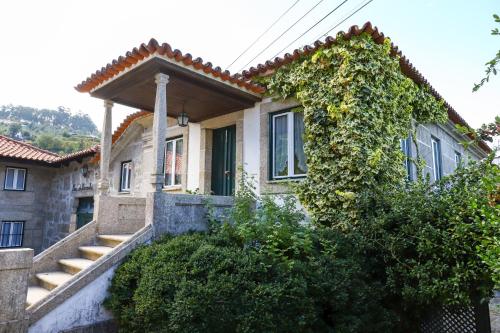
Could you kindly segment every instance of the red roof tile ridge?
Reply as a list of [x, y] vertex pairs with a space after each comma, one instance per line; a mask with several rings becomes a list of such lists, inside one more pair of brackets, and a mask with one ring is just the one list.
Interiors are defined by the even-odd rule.
[[[132, 123], [141, 118], [151, 115], [152, 113], [148, 111], [141, 110], [141, 111], [136, 112], [128, 115], [121, 123], [115, 131], [113, 132], [112, 137], [112, 144], [113, 144], [118, 141]], [[97, 162], [99, 160], [100, 156], [99, 149], [91, 161], [93, 163]], [[100, 148], [98, 144], [97, 146], [95, 147]]]
[[85, 80], [78, 84], [75, 89], [80, 92], [89, 92], [101, 84], [117, 75], [121, 72], [148, 57], [157, 54], [191, 67], [198, 71], [202, 71], [206, 74], [209, 74], [216, 78], [244, 88], [250, 92], [259, 94], [264, 92], [265, 88], [238, 74], [231, 75], [229, 71], [222, 71], [220, 67], [213, 67], [211, 62], [203, 62], [203, 59], [198, 57], [193, 60], [193, 56], [188, 53], [184, 54], [178, 49], [172, 50], [171, 46], [167, 43], [160, 44], [153, 38], [146, 44], [142, 43], [139, 47], [125, 53], [125, 57], [121, 56], [113, 60], [104, 67], [92, 74]]
[[6, 141], [13, 145], [16, 145], [23, 148], [38, 152], [38, 153], [42, 154], [49, 155], [42, 159], [37, 158], [36, 160], [41, 160], [47, 162], [50, 160], [54, 160], [60, 157], [61, 156], [55, 153], [35, 146], [21, 141], [18, 141], [3, 135], [0, 135], [0, 142], [2, 141]]
[[64, 155], [52, 162], [50, 163], [59, 163], [68, 161], [81, 157], [89, 156], [99, 152], [100, 146], [99, 144], [98, 144], [91, 147], [78, 151], [68, 154]]

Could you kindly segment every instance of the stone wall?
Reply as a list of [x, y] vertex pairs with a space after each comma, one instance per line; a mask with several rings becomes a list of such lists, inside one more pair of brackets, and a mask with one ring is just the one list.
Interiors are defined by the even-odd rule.
[[206, 231], [208, 226], [207, 211], [207, 203], [211, 204], [215, 211], [216, 216], [221, 216], [225, 214], [226, 210], [232, 206], [234, 201], [234, 197], [218, 196], [212, 196], [181, 194], [157, 193], [148, 193], [146, 200], [146, 224], [153, 224], [154, 237], [159, 238], [161, 235], [168, 234], [178, 235], [190, 231]]
[[[55, 173], [52, 168], [44, 167], [31, 164], [8, 163], [0, 162], [0, 221], [24, 221], [24, 230], [23, 247], [33, 248], [35, 253], [39, 253], [43, 247], [42, 241], [46, 217], [45, 208], [47, 203], [51, 180]], [[25, 191], [12, 191], [4, 190], [5, 170], [6, 166], [15, 167], [27, 168], [25, 188]]]
[[33, 249], [5, 249], [0, 251], [0, 333], [25, 332], [27, 327], [27, 323], [25, 315], [25, 310], [29, 271], [32, 265], [33, 253]]
[[[45, 208], [45, 226], [43, 238], [43, 249], [47, 248], [72, 232], [76, 230], [76, 212], [78, 205], [78, 198], [93, 197], [96, 183], [96, 179], [98, 179], [98, 170], [95, 165], [88, 164], [89, 159], [85, 159], [82, 163], [72, 162], [67, 166], [55, 170], [55, 174], [53, 178], [48, 192], [45, 193], [47, 200]], [[81, 170], [84, 165], [88, 167], [87, 175], [83, 175]]]

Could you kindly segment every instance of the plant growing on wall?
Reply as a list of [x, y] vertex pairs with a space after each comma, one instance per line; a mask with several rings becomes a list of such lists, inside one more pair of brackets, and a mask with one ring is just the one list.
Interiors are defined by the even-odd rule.
[[321, 48], [311, 56], [307, 56], [279, 69], [271, 76], [263, 79], [271, 94], [285, 98], [294, 97], [304, 106], [305, 150], [308, 167], [308, 177], [298, 188], [299, 198], [318, 223], [325, 225], [336, 225], [343, 228], [359, 223], [358, 198], [362, 190], [369, 190], [375, 195], [382, 195], [379, 190], [388, 185], [396, 187], [404, 184], [403, 156], [400, 150], [400, 139], [407, 137], [412, 130], [412, 119], [421, 123], [446, 121], [447, 117], [442, 101], [438, 101], [423, 87], [416, 84], [401, 72], [398, 56], [390, 56], [390, 42], [387, 38], [382, 44], [377, 44], [367, 33], [347, 40], [339, 36], [335, 45], [328, 48]]

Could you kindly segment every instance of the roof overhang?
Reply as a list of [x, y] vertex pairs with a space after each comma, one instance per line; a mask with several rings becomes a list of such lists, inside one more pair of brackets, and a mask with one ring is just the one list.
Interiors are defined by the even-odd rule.
[[261, 100], [260, 94], [250, 92], [235, 85], [210, 76], [202, 72], [195, 71], [172, 61], [168, 58], [157, 55], [153, 55], [144, 60], [109, 80], [102, 83], [90, 91], [91, 96], [112, 101], [120, 104], [139, 109], [153, 112], [154, 108], [156, 91], [155, 74], [162, 73], [169, 75], [169, 82], [167, 86], [167, 112], [169, 116], [177, 116], [184, 110], [189, 116], [191, 120], [196, 122], [254, 106], [255, 102]]

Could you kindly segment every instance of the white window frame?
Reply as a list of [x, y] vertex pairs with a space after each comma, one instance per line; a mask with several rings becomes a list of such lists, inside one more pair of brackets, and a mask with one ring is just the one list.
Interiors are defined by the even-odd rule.
[[[0, 248], [21, 247], [22, 247], [24, 236], [24, 221], [2, 221], [0, 227]], [[18, 244], [13, 244], [14, 242], [14, 234], [11, 232], [15, 229], [12, 226], [15, 224], [21, 224], [20, 243]], [[8, 240], [6, 245], [1, 245], [3, 244], [4, 230], [7, 224], [11, 224], [8, 236]]]
[[[5, 171], [4, 184], [4, 190], [15, 191], [24, 191], [26, 187], [27, 168], [6, 167]], [[14, 171], [13, 177], [13, 187], [8, 189], [7, 184], [7, 177], [9, 169]], [[17, 188], [17, 182], [19, 174], [20, 171], [24, 172], [24, 180], [22, 186], [22, 188]]]
[[[294, 174], [295, 170], [294, 159], [294, 134], [295, 129], [294, 124], [294, 115], [296, 112], [291, 111], [287, 112], [283, 112], [277, 113], [272, 115], [272, 159], [271, 163], [272, 178], [273, 180], [293, 178], [299, 178], [304, 177], [308, 174], [305, 173], [301, 174]], [[287, 117], [287, 151], [288, 175], [282, 176], [276, 175], [275, 163], [276, 151], [275, 153], [276, 143], [276, 118], [280, 117], [285, 116]]]
[[401, 150], [402, 150], [404, 157], [404, 166], [407, 174], [407, 178], [408, 182], [413, 180], [411, 160], [412, 156], [412, 152], [411, 145], [412, 144], [411, 135], [404, 139], [400, 139]]
[[130, 192], [131, 185], [132, 167], [132, 161], [125, 161], [121, 163], [120, 182], [120, 192]]
[[458, 169], [462, 164], [462, 154], [460, 152], [456, 151], [455, 151], [454, 155], [455, 163], [455, 168]]
[[431, 138], [432, 157], [433, 165], [433, 170], [434, 180], [436, 181], [442, 178], [443, 175], [442, 164], [441, 147], [440, 140], [436, 138], [432, 137]]
[[[184, 143], [182, 135], [181, 137], [174, 138], [170, 139], [167, 139], [165, 143], [164, 156], [164, 187], [175, 187], [182, 186], [182, 178], [179, 184], [175, 184], [175, 174], [176, 170], [175, 161], [177, 141], [182, 141], [183, 150], [183, 154], [184, 156]], [[167, 184], [167, 179], [166, 177], [167, 171], [165, 167], [167, 155], [167, 144], [172, 141], [172, 158], [171, 169], [172, 179], [171, 184]], [[181, 168], [182, 170], [182, 166], [181, 164]], [[181, 169], [181, 173], [182, 175], [182, 171]]]

